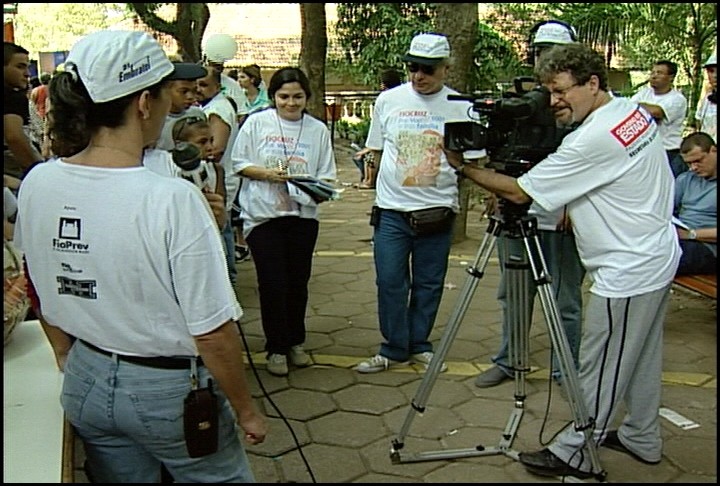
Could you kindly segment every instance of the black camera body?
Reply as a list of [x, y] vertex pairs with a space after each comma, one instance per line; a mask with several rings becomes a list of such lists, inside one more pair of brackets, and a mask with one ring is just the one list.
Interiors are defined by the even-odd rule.
[[550, 107], [550, 93], [546, 88], [537, 86], [529, 90], [523, 90], [523, 84], [533, 82], [533, 78], [515, 78], [515, 92], [507, 92], [499, 99], [470, 95], [448, 95], [448, 101], [458, 100], [473, 102], [472, 110], [479, 115], [477, 120], [472, 122], [457, 122], [445, 123], [445, 149], [459, 152], [485, 149], [490, 160], [485, 166], [514, 177], [525, 173], [534, 165], [556, 150], [570, 129], [557, 126], [554, 115]]

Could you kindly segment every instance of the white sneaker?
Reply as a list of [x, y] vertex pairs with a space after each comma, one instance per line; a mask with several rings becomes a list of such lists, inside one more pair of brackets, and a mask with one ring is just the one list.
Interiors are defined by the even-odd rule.
[[294, 365], [300, 367], [306, 367], [311, 364], [311, 360], [310, 356], [306, 353], [302, 344], [298, 345], [292, 346], [289, 353], [290, 362]]
[[[411, 362], [414, 363], [423, 365], [426, 372], [429, 367], [430, 363], [434, 357], [434, 353], [430, 351], [426, 351], [428, 352], [419, 353], [411, 355]], [[447, 364], [443, 362], [441, 365], [440, 372], [444, 372], [448, 370]]]
[[388, 370], [390, 367], [395, 366], [408, 365], [407, 361], [404, 362], [392, 360], [381, 355], [378, 354], [371, 358], [358, 364], [354, 369], [361, 373], [374, 373]]
[[285, 355], [277, 354], [270, 354], [267, 359], [266, 369], [270, 373], [277, 376], [284, 376], [288, 375], [288, 371], [287, 358]]

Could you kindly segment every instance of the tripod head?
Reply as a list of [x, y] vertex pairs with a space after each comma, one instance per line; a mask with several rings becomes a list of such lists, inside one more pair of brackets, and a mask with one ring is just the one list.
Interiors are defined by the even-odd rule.
[[505, 233], [505, 236], [512, 238], [522, 238], [527, 231], [522, 228], [532, 227], [531, 220], [534, 218], [528, 218], [528, 211], [531, 203], [519, 204], [514, 203], [506, 199], [498, 197], [498, 209], [499, 215], [491, 216]]

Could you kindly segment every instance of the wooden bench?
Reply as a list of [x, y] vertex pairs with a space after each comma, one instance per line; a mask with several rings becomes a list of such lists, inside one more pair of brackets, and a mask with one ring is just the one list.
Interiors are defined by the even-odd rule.
[[715, 274], [687, 275], [677, 276], [672, 283], [710, 298], [717, 299], [717, 275]]

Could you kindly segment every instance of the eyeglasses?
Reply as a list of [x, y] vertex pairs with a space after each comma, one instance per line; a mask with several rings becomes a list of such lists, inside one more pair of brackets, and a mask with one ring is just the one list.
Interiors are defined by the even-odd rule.
[[550, 90], [551, 97], [552, 96], [558, 99], [565, 99], [565, 98], [570, 91], [575, 87], [581, 85], [578, 83], [573, 83], [573, 84], [563, 89], [559, 90], [555, 89], [551, 91]]
[[195, 124], [207, 121], [205, 117], [197, 116], [190, 116], [181, 119], [174, 123], [172, 131], [173, 140], [177, 141], [180, 140], [182, 134], [187, 127]]
[[419, 71], [427, 75], [433, 75], [437, 69], [433, 66], [416, 63], [412, 63], [408, 63], [407, 66], [408, 70], [412, 73], [415, 73]]

